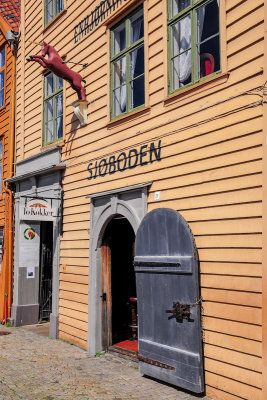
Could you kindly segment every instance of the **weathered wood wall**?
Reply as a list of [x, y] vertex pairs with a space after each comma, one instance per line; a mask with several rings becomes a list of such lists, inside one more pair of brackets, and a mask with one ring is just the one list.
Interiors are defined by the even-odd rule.
[[[262, 134], [263, 36], [263, 1], [221, 0], [222, 74], [216, 79], [167, 99], [166, 52], [166, 2], [161, 0], [144, 0], [147, 98], [145, 110], [109, 124], [109, 32], [104, 22], [74, 45], [73, 36], [74, 26], [92, 10], [99, 2], [66, 0], [66, 10], [44, 30], [42, 1], [25, 0], [25, 40], [21, 41], [18, 60], [17, 115], [17, 161], [42, 151], [42, 73], [39, 64], [25, 63], [26, 56], [40, 52], [40, 48], [28, 41], [44, 39], [55, 47], [61, 55], [67, 54], [67, 59], [77, 62], [88, 62], [89, 66], [84, 70], [79, 66], [72, 67], [86, 79], [88, 107], [88, 125], [82, 128], [73, 118], [72, 103], [77, 95], [65, 84], [64, 138], [60, 143], [67, 166], [64, 181], [64, 233], [61, 239], [61, 264], [66, 266], [60, 277], [60, 337], [86, 349], [88, 317], [88, 283], [90, 206], [86, 195], [148, 181], [153, 181], [148, 200], [148, 210], [159, 207], [170, 207], [179, 211], [188, 221], [195, 236], [199, 251], [201, 275], [201, 290], [204, 301], [203, 307], [205, 374], [208, 396], [225, 400], [249, 399], [254, 400], [262, 399], [261, 293], [262, 257]], [[88, 181], [87, 163], [160, 138], [162, 142], [162, 161], [122, 172]], [[118, 11], [139, 2], [130, 0], [116, 11], [119, 20], [124, 14]], [[160, 201], [154, 201], [154, 191], [161, 191]]]

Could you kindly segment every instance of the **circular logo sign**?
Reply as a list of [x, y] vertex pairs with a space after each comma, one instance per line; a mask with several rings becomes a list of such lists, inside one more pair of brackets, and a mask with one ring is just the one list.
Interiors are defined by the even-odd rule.
[[36, 234], [35, 230], [32, 228], [26, 228], [24, 232], [24, 237], [26, 240], [30, 240], [34, 239], [34, 238]]

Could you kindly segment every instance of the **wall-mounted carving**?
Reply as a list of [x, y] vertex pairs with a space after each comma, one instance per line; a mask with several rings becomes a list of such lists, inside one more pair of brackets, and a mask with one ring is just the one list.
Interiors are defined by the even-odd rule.
[[[41, 55], [30, 55], [27, 59], [27, 61], [34, 61], [39, 63], [42, 67], [46, 68], [58, 76], [70, 83], [71, 87], [77, 92], [79, 100], [86, 101], [85, 89], [82, 85], [82, 81], [85, 82], [82, 78], [80, 74], [76, 72], [71, 70], [63, 61], [55, 49], [44, 41], [42, 41], [42, 48]], [[46, 55], [48, 55], [48, 59], [45, 58]]]

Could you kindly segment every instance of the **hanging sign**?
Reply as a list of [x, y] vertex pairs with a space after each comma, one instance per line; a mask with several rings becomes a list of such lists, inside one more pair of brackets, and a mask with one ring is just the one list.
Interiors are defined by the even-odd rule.
[[[47, 221], [50, 221], [55, 219], [57, 215], [57, 209], [55, 208], [51, 208], [49, 204], [45, 201], [40, 199], [35, 199], [28, 201], [24, 206], [20, 206], [20, 219], [23, 220]], [[28, 240], [31, 240], [31, 237], [26, 235]], [[31, 231], [29, 234], [31, 235]]]
[[92, 9], [88, 15], [77, 24], [74, 28], [74, 43], [76, 43], [85, 36], [93, 31], [95, 27], [96, 27], [107, 17], [111, 14], [123, 3], [128, 0], [102, 0], [96, 5], [94, 9]]

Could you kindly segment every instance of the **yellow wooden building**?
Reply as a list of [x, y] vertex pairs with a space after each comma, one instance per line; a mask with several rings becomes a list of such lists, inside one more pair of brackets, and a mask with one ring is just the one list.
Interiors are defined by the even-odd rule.
[[[196, 334], [200, 345], [198, 353], [187, 349], [178, 353], [189, 354], [205, 367], [196, 376], [202, 383], [196, 390], [183, 375], [186, 368], [181, 368], [177, 385], [195, 391], [205, 391], [211, 398], [225, 400], [262, 400], [267, 398], [267, 279], [266, 186], [266, 122], [267, 4], [262, 0], [108, 0], [98, 1], [51, 0], [23, 0], [22, 19], [17, 67], [18, 79], [16, 98], [16, 175], [8, 181], [16, 187], [16, 221], [13, 319], [17, 325], [35, 322], [50, 315], [50, 334], [80, 346], [93, 355], [104, 349], [134, 353], [139, 346], [154, 344], [153, 350], [139, 354], [141, 368], [151, 368], [151, 375], [175, 384], [174, 372], [180, 368], [165, 355], [157, 360], [156, 349], [168, 349], [168, 342], [162, 343], [158, 332], [164, 324], [185, 329], [180, 339], [185, 340], [190, 324], [185, 312], [180, 320], [171, 302], [164, 304], [164, 297], [171, 290], [166, 283], [183, 262], [169, 258], [159, 267], [135, 253], [134, 244], [142, 226], [162, 208], [174, 210], [184, 228], [187, 221], [194, 237], [199, 259], [199, 273], [195, 275], [196, 295], [188, 313], [201, 312], [202, 335], [199, 329]], [[86, 101], [77, 101], [77, 95], [70, 85], [36, 63], [25, 59], [40, 53], [42, 40], [54, 47], [67, 65], [85, 79]], [[148, 228], [148, 232], [176, 237], [163, 223], [164, 209], [155, 230]], [[140, 275], [148, 283], [150, 274], [161, 280], [155, 291], [152, 283], [138, 288]], [[147, 309], [154, 319], [148, 334], [137, 323], [145, 324]], [[185, 287], [185, 297], [180, 299], [178, 290], [172, 302], [192, 303]], [[139, 241], [139, 247], [147, 244], [150, 233]], [[168, 269], [165, 282], [162, 265]], [[173, 312], [173, 318], [169, 320], [166, 311]], [[149, 255], [159, 264], [160, 257]], [[135, 275], [139, 278], [136, 293]]]

